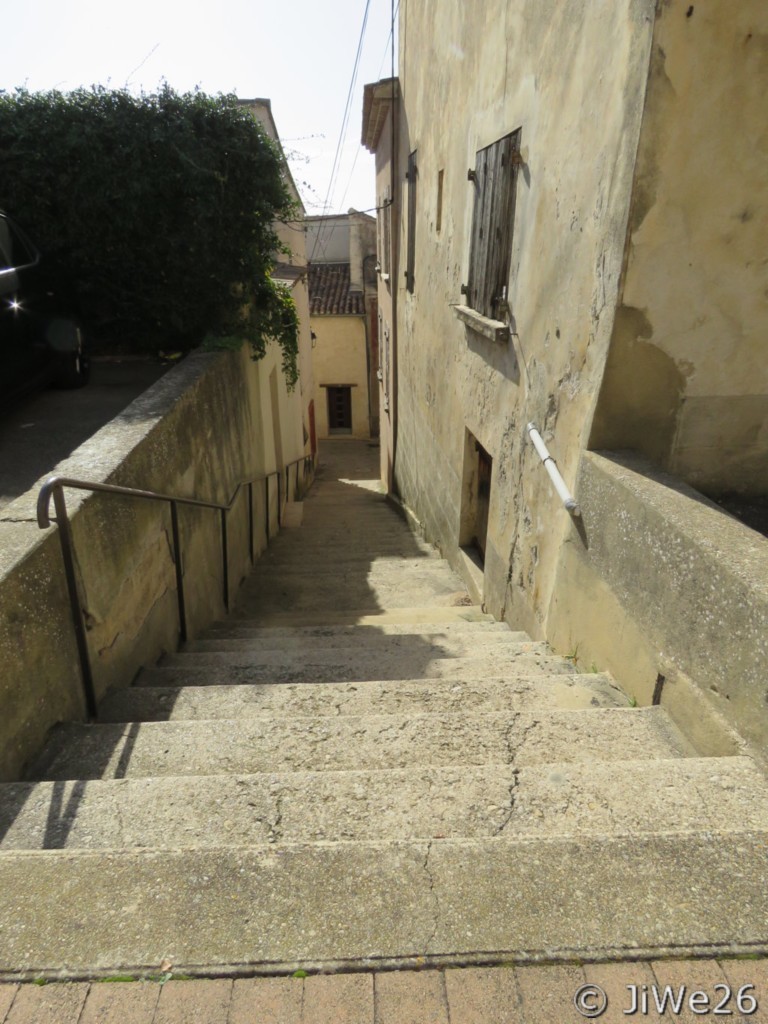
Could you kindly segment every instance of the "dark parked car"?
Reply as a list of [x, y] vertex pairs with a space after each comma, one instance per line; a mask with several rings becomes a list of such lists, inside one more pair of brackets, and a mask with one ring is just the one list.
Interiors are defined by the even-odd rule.
[[88, 383], [89, 366], [73, 290], [62, 284], [62, 277], [41, 255], [25, 233], [8, 215], [0, 210], [0, 397], [5, 399], [47, 383], [66, 388], [76, 388]]

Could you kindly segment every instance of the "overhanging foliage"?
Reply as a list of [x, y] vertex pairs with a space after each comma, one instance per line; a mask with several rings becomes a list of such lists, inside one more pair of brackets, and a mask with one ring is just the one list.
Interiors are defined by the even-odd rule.
[[283, 369], [290, 386], [297, 380], [297, 317], [290, 294], [269, 276], [280, 246], [272, 224], [296, 215], [281, 169], [279, 152], [250, 113], [232, 96], [209, 96], [199, 91], [181, 95], [165, 85], [155, 94], [138, 96], [101, 87], [70, 92], [0, 94], [0, 206], [16, 217], [50, 260], [67, 271], [80, 297], [86, 326], [101, 346], [190, 349], [208, 336], [242, 336], [251, 342], [255, 358], [263, 354], [270, 337], [283, 347]]

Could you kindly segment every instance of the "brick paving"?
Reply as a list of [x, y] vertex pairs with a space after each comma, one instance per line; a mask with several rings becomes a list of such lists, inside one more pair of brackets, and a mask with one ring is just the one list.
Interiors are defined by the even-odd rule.
[[[528, 966], [360, 973], [280, 978], [225, 979], [152, 982], [0, 984], [0, 1024], [574, 1024], [590, 1019], [578, 1013], [574, 1005], [575, 992], [585, 985], [598, 985], [607, 998], [608, 1007], [597, 1019], [606, 1024], [617, 1024], [635, 1019], [652, 1022], [672, 1019], [687, 1024], [707, 1018], [731, 1020], [734, 1024], [768, 1021], [762, 1002], [768, 1007], [768, 961], [709, 959], [574, 965]], [[658, 1014], [653, 1002], [654, 986], [661, 992], [668, 984], [676, 996], [685, 985], [685, 994], [679, 1014], [668, 1005], [664, 1014]], [[627, 1013], [633, 1002], [629, 985], [648, 995], [648, 1012]], [[694, 990], [705, 993], [711, 1002], [706, 1009], [700, 998], [694, 1013], [687, 1001]], [[596, 1006], [602, 994], [595, 989], [586, 994], [588, 1009]], [[737, 993], [746, 985], [753, 985], [741, 1007], [737, 1003]], [[753, 1014], [748, 996], [754, 996], [758, 1005]]]

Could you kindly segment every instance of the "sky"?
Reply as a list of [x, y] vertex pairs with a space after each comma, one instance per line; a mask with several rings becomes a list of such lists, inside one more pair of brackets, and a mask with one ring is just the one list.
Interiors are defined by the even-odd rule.
[[[4, 22], [0, 46], [0, 88], [10, 92], [21, 85], [33, 92], [55, 88], [64, 91], [96, 84], [152, 93], [164, 81], [181, 93], [198, 87], [206, 93], [234, 93], [241, 98], [269, 98], [279, 134], [309, 215], [371, 209], [375, 204], [373, 157], [360, 145], [363, 85], [391, 75], [390, 33], [392, 0], [224, 0], [132, 0], [128, 3], [111, 0], [24, 0]], [[367, 5], [368, 13], [344, 145], [340, 151], [337, 171], [331, 178]]]

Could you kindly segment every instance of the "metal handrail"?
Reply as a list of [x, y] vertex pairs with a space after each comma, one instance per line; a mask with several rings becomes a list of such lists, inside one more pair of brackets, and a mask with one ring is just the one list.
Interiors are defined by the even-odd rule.
[[277, 522], [281, 527], [282, 477], [284, 472], [286, 499], [289, 492], [291, 466], [296, 466], [295, 492], [299, 486], [299, 464], [303, 463], [305, 474], [308, 465], [314, 469], [315, 455], [307, 455], [288, 463], [284, 467], [237, 484], [229, 502], [225, 504], [147, 490], [54, 476], [47, 479], [39, 492], [37, 503], [37, 520], [40, 530], [51, 526], [50, 505], [53, 501], [59, 533], [66, 582], [76, 639], [85, 703], [90, 717], [96, 717], [97, 705], [84, 616], [78, 591], [73, 540], [64, 492], [67, 488], [139, 499], [164, 502], [170, 505], [179, 620], [179, 637], [181, 642], [187, 639], [187, 630], [178, 506], [183, 505], [214, 510], [220, 513], [223, 600], [225, 609], [229, 611], [229, 582], [227, 517], [244, 487], [248, 489], [249, 556], [252, 565], [255, 558], [255, 543], [253, 521], [253, 485], [263, 482], [265, 486], [265, 510], [266, 542], [270, 541], [269, 484], [272, 477], [277, 477]]
[[530, 438], [546, 469], [556, 491], [567, 511], [572, 515], [577, 517], [582, 514], [578, 503], [569, 490], [563, 479], [536, 426], [531, 421], [526, 428]]

